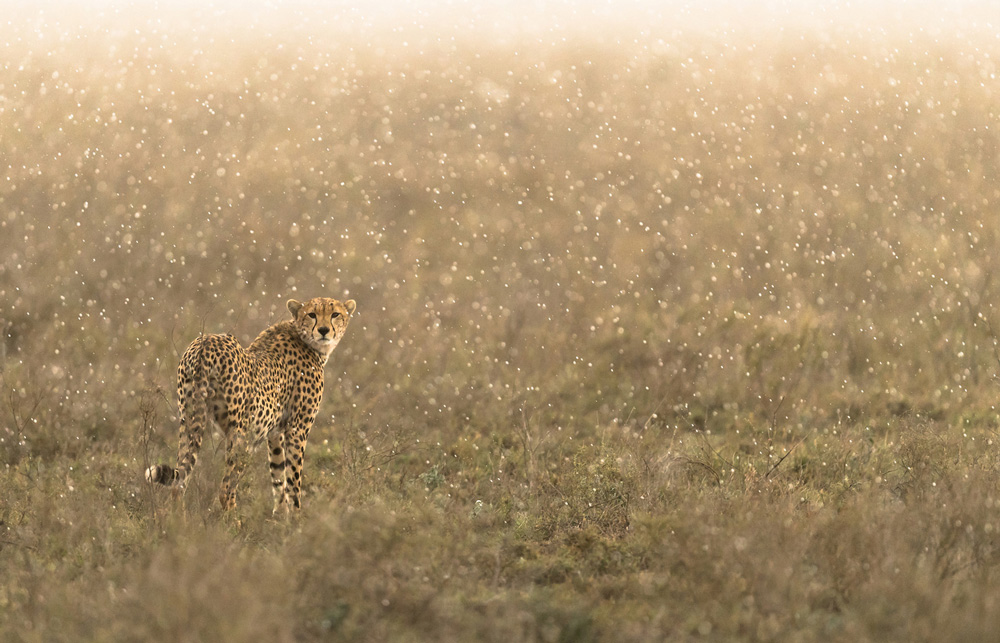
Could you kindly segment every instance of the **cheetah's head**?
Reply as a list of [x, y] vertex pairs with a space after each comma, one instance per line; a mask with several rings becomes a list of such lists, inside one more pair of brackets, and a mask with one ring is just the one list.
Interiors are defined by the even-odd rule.
[[340, 341], [356, 308], [356, 303], [353, 299], [343, 302], [330, 298], [315, 298], [302, 303], [291, 298], [286, 304], [293, 317], [293, 325], [304, 342], [323, 356], [326, 359]]

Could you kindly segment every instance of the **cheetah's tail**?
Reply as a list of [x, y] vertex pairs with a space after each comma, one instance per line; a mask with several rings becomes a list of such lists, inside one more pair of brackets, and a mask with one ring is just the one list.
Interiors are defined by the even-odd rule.
[[147, 472], [152, 478], [164, 484], [175, 484], [182, 485], [196, 464], [204, 432], [209, 420], [209, 411], [208, 404], [209, 392], [208, 373], [211, 366], [207, 363], [205, 343], [207, 337], [203, 335], [191, 345], [185, 354], [179, 372], [179, 381], [188, 380], [188, 385], [179, 385], [181, 420], [177, 461], [176, 468], [161, 464], [155, 471]]
[[173, 484], [178, 479], [178, 472], [175, 468], [168, 465], [155, 465], [148, 468], [145, 473], [145, 477], [148, 482], [169, 485]]

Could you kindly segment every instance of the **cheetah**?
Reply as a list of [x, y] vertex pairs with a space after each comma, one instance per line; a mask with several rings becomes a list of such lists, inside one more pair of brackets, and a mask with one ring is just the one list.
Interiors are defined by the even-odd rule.
[[340, 341], [356, 308], [355, 300], [340, 301], [329, 298], [315, 298], [303, 303], [290, 298], [286, 305], [293, 318], [266, 328], [245, 350], [233, 336], [226, 334], [205, 334], [193, 341], [182, 356], [177, 375], [177, 390], [181, 419], [176, 468], [165, 464], [150, 467], [145, 474], [147, 481], [183, 488], [185, 480], [194, 467], [209, 418], [213, 419], [226, 436], [226, 469], [219, 498], [224, 511], [236, 506], [236, 486], [243, 469], [244, 454], [266, 438], [269, 449], [269, 464], [274, 495], [274, 512], [299, 508], [303, 458], [308, 434], [318, 412], [324, 386], [323, 369], [331, 353]]

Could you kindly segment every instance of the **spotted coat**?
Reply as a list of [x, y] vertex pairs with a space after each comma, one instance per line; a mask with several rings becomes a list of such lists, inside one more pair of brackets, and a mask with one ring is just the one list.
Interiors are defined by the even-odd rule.
[[317, 414], [323, 393], [323, 370], [330, 354], [340, 341], [356, 308], [356, 301], [316, 298], [303, 303], [290, 299], [286, 305], [293, 318], [276, 324], [263, 331], [245, 350], [232, 335], [211, 334], [198, 337], [186, 350], [178, 367], [177, 390], [181, 420], [177, 464], [151, 466], [145, 474], [148, 481], [181, 487], [195, 465], [206, 427], [213, 420], [227, 437], [226, 470], [220, 493], [220, 504], [227, 510], [236, 506], [236, 486], [244, 467], [245, 453], [267, 439], [275, 510], [300, 507], [303, 456], [308, 435]]

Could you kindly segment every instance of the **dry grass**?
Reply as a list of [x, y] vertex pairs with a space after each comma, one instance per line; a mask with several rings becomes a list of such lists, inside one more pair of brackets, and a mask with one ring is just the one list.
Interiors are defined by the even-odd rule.
[[[996, 633], [1000, 583], [997, 426], [998, 235], [997, 40], [970, 29], [955, 36], [899, 29], [899, 35], [841, 28], [717, 34], [677, 31], [669, 39], [581, 34], [551, 39], [401, 38], [377, 32], [237, 25], [215, 37], [206, 27], [113, 26], [98, 18], [37, 33], [31, 23], [0, 27], [0, 165], [0, 348], [0, 638], [7, 640], [400, 640], [978, 640]], [[230, 331], [245, 341], [284, 315], [284, 298], [320, 295], [357, 298], [360, 313], [327, 368], [328, 392], [308, 450], [304, 510], [292, 522], [271, 521], [265, 466], [250, 470], [236, 521], [215, 509], [219, 441], [210, 442], [183, 501], [145, 485], [140, 472], [175, 448], [174, 370], [182, 348], [201, 331]]]

